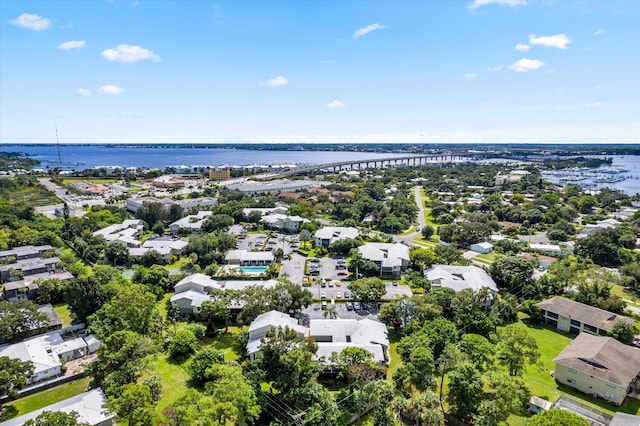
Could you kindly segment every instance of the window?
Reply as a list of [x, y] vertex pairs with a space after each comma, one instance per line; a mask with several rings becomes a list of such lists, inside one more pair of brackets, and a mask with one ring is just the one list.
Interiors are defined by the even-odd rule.
[[617, 388], [616, 384], [611, 383], [607, 383], [607, 386], [611, 388], [615, 389]]
[[576, 374], [577, 372], [577, 370], [572, 368], [570, 368], [569, 367], [568, 372], [572, 374]]
[[572, 326], [579, 327], [580, 327], [581, 324], [580, 321], [579, 321], [572, 319], [570, 322]]
[[615, 395], [613, 393], [605, 392], [605, 394], [604, 395], [606, 399], [615, 399]]
[[551, 318], [558, 319], [558, 314], [556, 313], [551, 312], [547, 311], [546, 313], [547, 317]]
[[573, 378], [567, 378], [567, 382], [570, 384], [574, 384], [575, 386], [576, 380]]
[[584, 324], [584, 331], [594, 334], [598, 333], [597, 332], [597, 328], [593, 326], [586, 324]]

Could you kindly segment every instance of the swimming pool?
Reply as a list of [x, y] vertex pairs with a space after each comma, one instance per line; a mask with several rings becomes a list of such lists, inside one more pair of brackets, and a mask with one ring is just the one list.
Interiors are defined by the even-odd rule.
[[236, 271], [252, 274], [258, 274], [263, 273], [266, 271], [267, 267], [238, 267], [233, 269]]

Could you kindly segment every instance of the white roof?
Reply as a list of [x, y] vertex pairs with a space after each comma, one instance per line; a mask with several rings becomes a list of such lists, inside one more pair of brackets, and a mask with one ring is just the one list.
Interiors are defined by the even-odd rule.
[[209, 216], [211, 216], [213, 212], [211, 211], [201, 211], [194, 215], [189, 215], [182, 218], [170, 224], [170, 227], [174, 227], [191, 229], [193, 230], [200, 229]]
[[274, 260], [274, 256], [272, 252], [262, 252], [258, 251], [256, 252], [244, 250], [229, 250], [225, 258], [227, 261], [232, 260], [238, 260], [242, 262], [247, 261], [268, 261], [272, 262]]
[[252, 354], [258, 352], [261, 344], [261, 339], [266, 335], [266, 331], [272, 329], [270, 328], [287, 327], [295, 331], [300, 335], [304, 335], [306, 331], [305, 327], [298, 325], [297, 320], [284, 313], [274, 310], [258, 315], [258, 317], [250, 324], [249, 331], [250, 338], [247, 344], [247, 354]]
[[474, 292], [478, 292], [482, 287], [487, 287], [496, 293], [498, 289], [492, 278], [481, 268], [474, 266], [435, 265], [433, 267], [425, 271], [425, 277], [431, 282], [440, 280], [439, 286], [451, 288], [458, 291], [468, 288], [472, 289]]
[[401, 265], [403, 260], [409, 261], [409, 247], [403, 244], [397, 243], [366, 243], [365, 245], [358, 247], [358, 249], [364, 258], [372, 261], [381, 262], [383, 267], [392, 267]]
[[211, 300], [210, 295], [192, 289], [179, 293], [174, 294], [170, 299], [171, 303], [181, 299], [186, 299], [191, 301], [190, 305], [193, 307], [200, 307], [203, 302]]
[[[368, 319], [361, 320], [351, 319], [334, 319], [330, 320], [320, 319], [311, 319], [309, 322], [310, 336], [332, 336], [332, 343], [341, 342], [350, 342], [362, 344], [382, 344], [388, 347], [389, 343], [387, 335], [387, 328], [383, 323]], [[318, 342], [319, 346], [324, 342]]]
[[226, 290], [243, 290], [249, 287], [256, 286], [267, 288], [272, 288], [278, 285], [278, 281], [274, 280], [232, 280], [228, 281], [218, 281], [219, 286]]
[[41, 372], [46, 371], [61, 365], [61, 362], [53, 349], [57, 345], [63, 343], [62, 339], [58, 333], [42, 335], [0, 348], [0, 356], [6, 356], [10, 358], [16, 358], [25, 361], [31, 361], [34, 366], [34, 374]]
[[329, 227], [324, 227], [318, 230], [314, 233], [315, 238], [334, 241], [342, 239], [354, 239], [359, 236], [359, 232], [356, 228], [352, 227], [335, 227], [327, 226]]
[[482, 242], [480, 243], [476, 243], [471, 246], [476, 246], [484, 249], [493, 248], [493, 245], [490, 243], [486, 242]]
[[543, 251], [560, 251], [561, 249], [559, 245], [546, 244], [542, 244], [530, 243], [529, 246], [531, 249]]
[[115, 414], [107, 413], [103, 407], [106, 403], [107, 399], [101, 388], [96, 388], [84, 393], [72, 397], [51, 405], [36, 410], [22, 416], [11, 419], [2, 423], [3, 426], [18, 426], [23, 424], [29, 420], [34, 419], [44, 411], [59, 411], [69, 413], [72, 411], [78, 412], [78, 422], [87, 423], [91, 425], [97, 425], [115, 417]]
[[333, 353], [339, 354], [343, 349], [351, 347], [358, 347], [366, 350], [373, 355], [373, 360], [377, 362], [381, 362], [385, 361], [384, 348], [378, 344], [358, 344], [342, 342], [335, 343], [325, 342], [318, 342], [318, 351], [314, 354], [314, 358], [318, 360], [324, 358], [324, 364], [330, 364], [329, 361]]
[[192, 284], [194, 284], [199, 287], [203, 289], [206, 287], [213, 289], [218, 289], [219, 287], [218, 283], [214, 280], [208, 276], [200, 273], [196, 273], [188, 276], [184, 278], [174, 285], [174, 292], [178, 293], [182, 291], [182, 288], [187, 287]]

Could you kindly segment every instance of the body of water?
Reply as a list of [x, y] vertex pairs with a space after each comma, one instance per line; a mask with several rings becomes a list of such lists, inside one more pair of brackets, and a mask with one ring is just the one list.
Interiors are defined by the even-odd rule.
[[123, 168], [130, 167], [157, 168], [163, 169], [172, 166], [238, 166], [282, 164], [321, 164], [342, 161], [352, 161], [370, 159], [408, 156], [408, 154], [332, 151], [283, 151], [209, 148], [175, 147], [114, 147], [103, 145], [83, 145], [79, 146], [67, 145], [60, 147], [61, 160], [59, 164], [57, 146], [41, 146], [17, 145], [4, 147], [1, 150], [22, 152], [41, 162], [41, 167], [59, 167], [63, 169], [83, 169], [114, 166]]

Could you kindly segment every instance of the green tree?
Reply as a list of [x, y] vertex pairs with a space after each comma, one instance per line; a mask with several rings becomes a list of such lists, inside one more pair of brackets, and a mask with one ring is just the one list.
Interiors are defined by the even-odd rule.
[[527, 364], [535, 364], [538, 360], [540, 356], [537, 344], [534, 338], [530, 336], [525, 328], [519, 324], [512, 324], [498, 329], [494, 337], [496, 344], [496, 357], [499, 363], [507, 368], [509, 375], [514, 376], [518, 376], [522, 374], [524, 369]]
[[377, 301], [386, 293], [386, 287], [383, 281], [375, 277], [370, 278], [364, 278], [356, 280], [349, 284], [349, 288], [353, 294], [354, 299], [362, 301], [363, 303], [367, 303]]
[[27, 337], [46, 327], [49, 323], [47, 315], [38, 310], [38, 305], [28, 300], [20, 300], [15, 303], [4, 301], [0, 301], [0, 336], [0, 342], [10, 341], [15, 338]]
[[622, 321], [617, 321], [614, 325], [608, 334], [615, 339], [625, 344], [629, 345], [633, 342], [636, 331], [633, 325], [626, 323]]
[[546, 410], [527, 419], [526, 426], [589, 426], [587, 419], [572, 412], [564, 410]]
[[223, 354], [222, 354], [213, 348], [207, 347], [197, 353], [192, 360], [188, 367], [191, 381], [198, 385], [203, 385], [208, 379], [206, 372], [213, 365], [223, 362]]
[[493, 363], [495, 348], [491, 342], [483, 336], [476, 334], [471, 333], [467, 334], [463, 334], [460, 341], [459, 346], [460, 350], [465, 353], [477, 369], [482, 372], [487, 371]]
[[90, 424], [86, 422], [78, 422], [78, 413], [75, 411], [68, 412], [58, 411], [42, 411], [35, 419], [31, 419], [25, 422], [23, 426], [89, 426]]
[[33, 363], [30, 361], [23, 361], [5, 356], [0, 356], [0, 395], [8, 395], [13, 398], [18, 396], [17, 390], [25, 386], [30, 378], [33, 374], [35, 368]]
[[173, 338], [169, 346], [168, 350], [171, 357], [176, 358], [183, 358], [192, 354], [195, 350], [197, 346], [198, 341], [194, 334], [190, 329], [184, 329], [177, 332]]
[[435, 230], [432, 226], [426, 225], [421, 229], [421, 234], [424, 239], [428, 240], [434, 235], [435, 231]]
[[154, 414], [153, 410], [154, 405], [151, 392], [148, 386], [134, 383], [130, 383], [122, 386], [119, 396], [109, 396], [107, 405], [113, 412], [117, 413], [120, 418], [126, 419], [128, 426], [136, 425], [137, 426], [151, 425]]
[[499, 286], [504, 287], [510, 290], [515, 290], [530, 283], [532, 279], [534, 268], [530, 261], [522, 257], [514, 256], [507, 256], [499, 259], [492, 263], [489, 271], [491, 276]]
[[65, 288], [63, 294], [64, 301], [68, 304], [71, 311], [74, 317], [74, 322], [80, 323], [86, 321], [87, 317], [94, 313], [112, 298], [114, 292], [99, 283], [95, 277], [90, 276], [86, 278], [76, 278], [70, 281]]
[[452, 408], [452, 414], [456, 417], [466, 419], [472, 418], [476, 414], [483, 396], [483, 381], [480, 373], [471, 363], [462, 363], [453, 369], [449, 374], [449, 384], [448, 399], [449, 403]]
[[119, 266], [124, 265], [128, 262], [129, 258], [129, 254], [128, 249], [124, 244], [118, 242], [114, 242], [105, 246], [105, 257], [108, 262], [115, 266]]
[[214, 419], [218, 424], [251, 424], [258, 419], [261, 409], [253, 388], [244, 378], [242, 372], [242, 368], [237, 365], [215, 364], [208, 369], [207, 374], [213, 379], [205, 385], [206, 392], [212, 396], [215, 402], [214, 409], [215, 414]]

